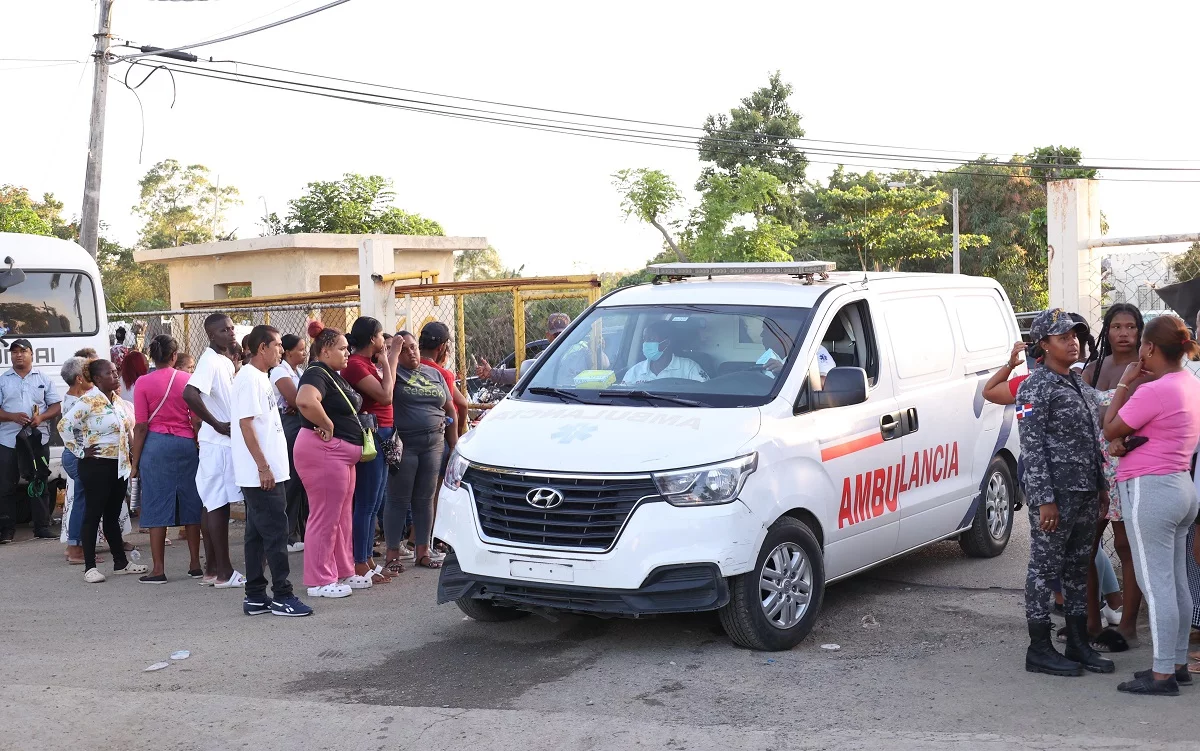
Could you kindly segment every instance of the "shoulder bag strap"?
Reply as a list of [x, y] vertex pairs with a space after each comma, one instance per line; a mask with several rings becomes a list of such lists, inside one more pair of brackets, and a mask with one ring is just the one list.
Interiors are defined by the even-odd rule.
[[151, 422], [164, 405], [169, 396], [171, 388], [175, 379], [178, 374], [178, 370], [173, 369], [172, 375], [167, 386], [166, 390], [162, 399], [155, 409], [150, 415], [147, 421], [147, 423]]
[[344, 391], [337, 382], [324, 368], [318, 368], [325, 376], [337, 389], [343, 397], [350, 408], [353, 415], [359, 413]]

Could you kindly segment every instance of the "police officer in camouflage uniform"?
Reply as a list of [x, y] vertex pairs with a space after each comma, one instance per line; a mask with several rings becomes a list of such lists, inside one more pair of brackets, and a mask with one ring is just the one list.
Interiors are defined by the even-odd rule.
[[[1026, 585], [1026, 611], [1030, 641], [1026, 659], [1026, 671], [1069, 676], [1081, 675], [1082, 669], [1109, 674], [1115, 669], [1114, 663], [1096, 652], [1089, 643], [1086, 619], [1086, 583], [1102, 493], [1107, 491], [1101, 472], [1103, 458], [1098, 438], [1098, 395], [1070, 367], [1080, 357], [1076, 329], [1081, 326], [1060, 308], [1041, 312], [1034, 320], [1029, 333], [1044, 353], [1043, 365], [1020, 385], [1016, 397], [1019, 436], [1024, 467], [1024, 484], [1030, 518], [1030, 557]], [[1053, 597], [1049, 582], [1059, 577], [1064, 600], [1067, 642], [1066, 657], [1057, 652], [1051, 639], [1050, 609]]]

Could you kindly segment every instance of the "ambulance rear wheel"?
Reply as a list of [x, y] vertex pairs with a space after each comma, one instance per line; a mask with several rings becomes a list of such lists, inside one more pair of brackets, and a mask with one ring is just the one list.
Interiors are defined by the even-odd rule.
[[969, 557], [986, 558], [998, 556], [1005, 550], [1011, 534], [1016, 497], [1015, 486], [1008, 463], [1000, 456], [994, 457], [986, 472], [980, 489], [980, 500], [972, 526], [959, 536], [960, 547]]
[[777, 651], [790, 649], [802, 641], [812, 629], [822, 603], [825, 583], [822, 550], [810, 528], [799, 520], [785, 516], [776, 521], [768, 531], [753, 570], [729, 578], [730, 601], [718, 611], [722, 625], [731, 640], [739, 646], [760, 651]]

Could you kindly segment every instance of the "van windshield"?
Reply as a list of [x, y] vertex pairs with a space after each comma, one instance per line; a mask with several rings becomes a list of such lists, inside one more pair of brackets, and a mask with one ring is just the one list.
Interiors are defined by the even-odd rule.
[[51, 271], [25, 270], [25, 280], [0, 292], [0, 336], [11, 338], [62, 335], [90, 335], [98, 332], [98, 312], [92, 279], [84, 272], [55, 270]]
[[534, 373], [519, 396], [524, 399], [576, 401], [658, 407], [682, 406], [711, 407], [758, 406], [772, 400], [793, 360], [794, 351], [810, 315], [810, 309], [739, 305], [681, 305], [677, 306], [624, 306], [595, 308], [552, 345], [550, 352], [525, 366], [535, 366]]

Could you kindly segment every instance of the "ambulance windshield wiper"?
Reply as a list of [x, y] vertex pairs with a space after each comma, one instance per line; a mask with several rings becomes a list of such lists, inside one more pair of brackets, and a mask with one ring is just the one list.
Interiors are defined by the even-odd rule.
[[532, 394], [558, 397], [564, 401], [571, 401], [587, 403], [583, 398], [569, 391], [552, 387], [531, 387], [524, 390]]
[[659, 394], [650, 392], [643, 390], [605, 390], [599, 392], [599, 396], [611, 398], [616, 397], [620, 397], [636, 399], [648, 401], [655, 400], [660, 400], [683, 406], [692, 407], [704, 407], [706, 405], [698, 401], [686, 399], [664, 394]]

